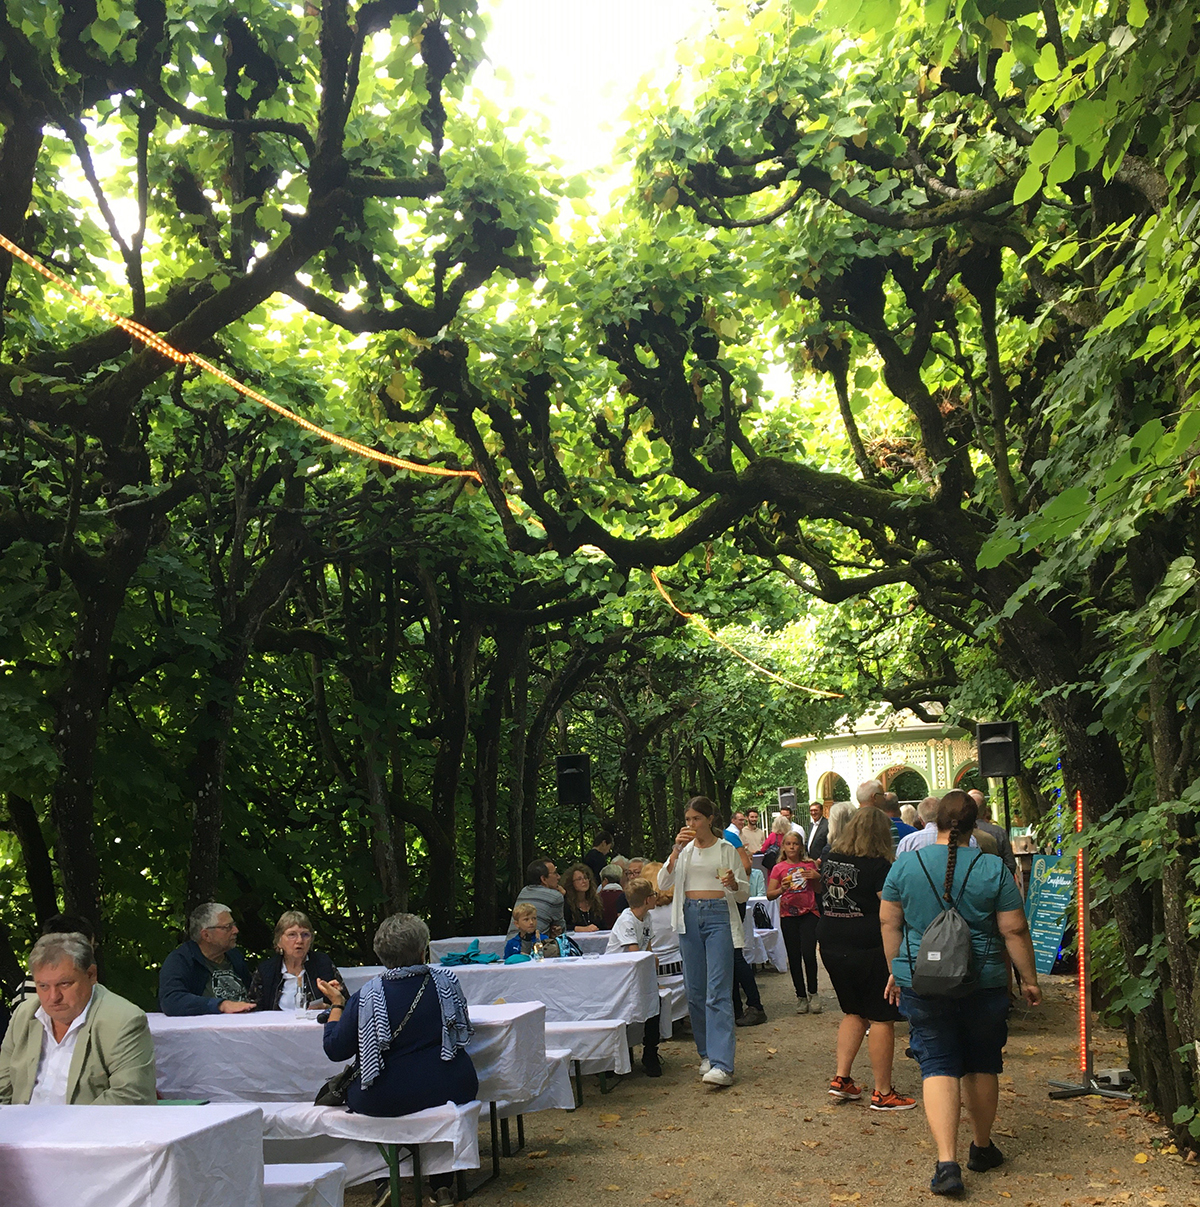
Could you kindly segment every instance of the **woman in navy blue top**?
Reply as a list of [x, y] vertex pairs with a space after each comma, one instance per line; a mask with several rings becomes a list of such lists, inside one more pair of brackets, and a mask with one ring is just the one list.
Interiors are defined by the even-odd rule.
[[332, 1061], [358, 1059], [358, 1074], [348, 1088], [347, 1105], [351, 1111], [374, 1116], [398, 1116], [451, 1102], [463, 1105], [476, 1099], [478, 1078], [465, 1046], [473, 1033], [458, 978], [448, 969], [424, 964], [429, 935], [425, 922], [412, 914], [395, 914], [384, 920], [375, 934], [374, 951], [389, 970], [366, 984], [346, 1002], [340, 984], [319, 981], [320, 990], [333, 1004], [324, 1033], [324, 1050]]

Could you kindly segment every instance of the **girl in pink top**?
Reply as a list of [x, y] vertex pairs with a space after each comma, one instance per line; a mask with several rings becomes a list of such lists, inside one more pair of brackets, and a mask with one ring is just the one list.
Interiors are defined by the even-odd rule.
[[797, 1014], [821, 1012], [817, 982], [817, 943], [816, 934], [819, 917], [816, 895], [820, 883], [818, 867], [808, 857], [803, 838], [799, 833], [792, 832], [781, 837], [781, 858], [770, 870], [766, 893], [768, 899], [782, 898], [780, 905], [780, 927], [787, 952], [789, 968], [797, 996]]

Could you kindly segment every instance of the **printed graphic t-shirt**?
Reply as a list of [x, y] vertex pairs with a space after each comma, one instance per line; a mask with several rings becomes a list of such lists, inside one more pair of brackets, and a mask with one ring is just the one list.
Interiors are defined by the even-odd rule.
[[830, 946], [856, 948], [883, 947], [879, 919], [879, 896], [892, 865], [888, 860], [878, 857], [856, 856], [831, 851], [822, 862], [822, 917], [817, 933], [819, 942]]

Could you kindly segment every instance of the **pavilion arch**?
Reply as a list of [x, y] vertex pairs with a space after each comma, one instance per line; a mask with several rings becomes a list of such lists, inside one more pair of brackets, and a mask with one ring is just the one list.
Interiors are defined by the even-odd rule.
[[919, 795], [942, 795], [953, 786], [953, 772], [977, 760], [972, 734], [935, 719], [923, 720], [906, 711], [888, 712], [882, 715], [866, 714], [856, 719], [845, 717], [827, 734], [786, 738], [781, 745], [803, 757], [803, 772], [798, 766], [793, 782], [803, 780], [807, 782], [808, 800], [830, 801], [833, 774], [846, 784], [851, 799], [856, 786], [868, 779], [878, 777], [878, 769], [885, 768], [892, 778], [905, 770], [916, 771], [928, 788]]
[[826, 808], [831, 804], [841, 801], [850, 801], [852, 797], [851, 791], [844, 778], [834, 771], [830, 771], [820, 776], [817, 785], [817, 794], [813, 799], [821, 802]]
[[880, 773], [878, 777], [886, 790], [895, 792], [902, 802], [917, 802], [929, 795], [929, 784], [926, 776], [916, 769], [906, 764], [897, 764]]

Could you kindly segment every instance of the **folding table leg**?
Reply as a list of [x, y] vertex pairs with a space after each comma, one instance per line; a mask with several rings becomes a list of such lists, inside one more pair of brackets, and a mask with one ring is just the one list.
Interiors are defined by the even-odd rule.
[[524, 1150], [525, 1145], [524, 1124], [523, 1115], [517, 1115], [517, 1122], [518, 1151]]
[[[423, 1179], [419, 1145], [411, 1145], [410, 1150], [412, 1158], [415, 1201], [415, 1207], [423, 1207]], [[397, 1197], [394, 1202], [400, 1203]]]
[[513, 1155], [511, 1147], [508, 1118], [500, 1120], [503, 1154], [507, 1159]]
[[610, 1092], [611, 1088], [608, 1081], [608, 1075], [606, 1071], [601, 1071], [598, 1076], [601, 1092], [603, 1094], [607, 1094]]
[[580, 1060], [573, 1060], [575, 1088], [576, 1107], [581, 1107], [583, 1100], [583, 1081]]

